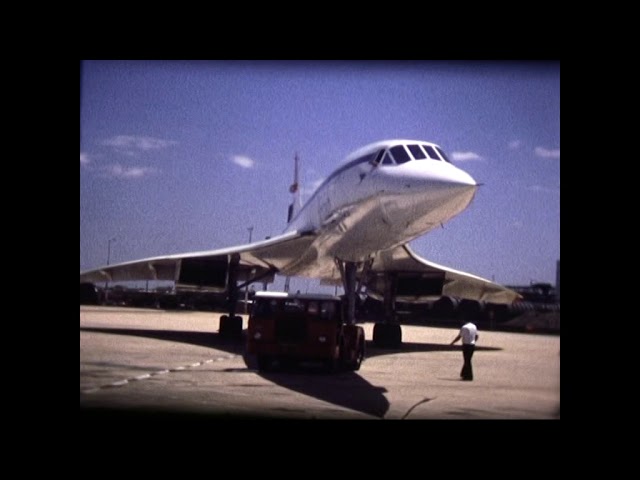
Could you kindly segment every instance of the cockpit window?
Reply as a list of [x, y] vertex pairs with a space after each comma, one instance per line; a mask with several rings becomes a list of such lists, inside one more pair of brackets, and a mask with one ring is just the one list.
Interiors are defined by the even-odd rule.
[[396, 163], [400, 164], [405, 163], [411, 160], [411, 158], [406, 150], [403, 145], [397, 145], [397, 146], [390, 148], [390, 150], [396, 162]]
[[451, 163], [451, 162], [446, 155], [443, 150], [438, 147], [436, 147], [437, 150], [445, 161], [449, 163]]
[[383, 154], [384, 154], [384, 150], [381, 150], [375, 153], [375, 158], [374, 156], [372, 162], [374, 165], [378, 165], [381, 162]]
[[395, 163], [392, 158], [388, 151], [384, 156], [384, 157], [381, 163], [384, 165], [394, 165]]
[[422, 150], [419, 145], [414, 144], [412, 145], [407, 145], [407, 147], [415, 159], [418, 160], [427, 158], [425, 154]]
[[435, 160], [441, 160], [441, 159], [436, 152], [432, 146], [427, 145], [423, 145], [423, 147], [427, 153], [428, 157]]

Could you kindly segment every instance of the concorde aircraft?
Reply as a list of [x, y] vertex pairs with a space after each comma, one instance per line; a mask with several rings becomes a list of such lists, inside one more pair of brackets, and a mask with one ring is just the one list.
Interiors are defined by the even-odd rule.
[[229, 248], [156, 257], [110, 265], [80, 273], [80, 282], [110, 282], [140, 280], [172, 280], [179, 287], [193, 287], [227, 293], [229, 300], [229, 315], [221, 316], [219, 331], [222, 336], [238, 338], [242, 331], [242, 318], [236, 315], [238, 292], [252, 282], [272, 282], [276, 274], [320, 279], [323, 284], [342, 284], [347, 302], [347, 321], [354, 324], [356, 296], [361, 292], [385, 302], [385, 320], [374, 325], [373, 342], [380, 346], [399, 346], [403, 334], [393, 312], [395, 300], [419, 302], [446, 296], [507, 305], [520, 297], [517, 293], [483, 278], [430, 262], [418, 256], [409, 246], [410, 241], [442, 225], [465, 209], [474, 197], [479, 186], [470, 175], [453, 165], [439, 146], [431, 142], [395, 139], [370, 144], [350, 154], [326, 179], [305, 204], [301, 207], [297, 171], [291, 189], [295, 199], [289, 210], [288, 225], [282, 234], [266, 240]]

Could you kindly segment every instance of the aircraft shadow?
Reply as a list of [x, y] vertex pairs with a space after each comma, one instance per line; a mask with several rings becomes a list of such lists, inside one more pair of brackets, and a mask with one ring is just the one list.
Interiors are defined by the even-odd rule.
[[122, 328], [80, 327], [80, 331], [102, 333], [129, 336], [134, 336], [182, 343], [205, 347], [212, 347], [236, 354], [242, 354], [244, 350], [244, 342], [237, 342], [221, 338], [218, 333], [190, 331], [138, 329]]
[[[452, 345], [446, 344], [407, 342], [403, 342], [401, 348], [397, 349], [380, 348], [375, 346], [374, 345], [372, 340], [366, 340], [366, 354], [365, 359], [377, 356], [397, 353], [414, 352], [439, 352], [454, 351], [458, 352], [462, 350], [461, 344]], [[475, 349], [476, 352], [481, 351], [499, 351], [504, 349], [497, 347], [490, 347], [478, 345]]]
[[[377, 417], [382, 419], [388, 410], [390, 405], [384, 394], [387, 392], [386, 388], [373, 385], [356, 372], [350, 371], [327, 373], [322, 366], [309, 362], [310, 363], [290, 364], [283, 366], [276, 365], [273, 371], [256, 373], [267, 380], [279, 386], [323, 401], [338, 406]], [[245, 354], [244, 359], [249, 369], [255, 369], [255, 359], [251, 356]]]
[[[390, 404], [384, 395], [386, 388], [372, 385], [355, 372], [343, 372], [328, 374], [313, 365], [293, 365], [267, 373], [256, 373], [277, 385], [329, 403], [380, 418], [384, 417]], [[240, 342], [223, 339], [216, 333], [187, 331], [117, 328], [80, 327], [80, 331], [149, 338], [214, 348], [243, 356], [248, 371], [255, 369], [255, 360], [246, 355], [244, 349], [244, 342]]]
[[[343, 372], [328, 374], [315, 365], [292, 365], [269, 372], [256, 373], [271, 382], [282, 387], [338, 406], [367, 414], [382, 419], [391, 405], [384, 395], [386, 388], [371, 384], [356, 372]], [[255, 360], [246, 355], [243, 341], [239, 342], [221, 338], [218, 333], [190, 331], [118, 328], [80, 327], [80, 331], [149, 338], [163, 340], [219, 349], [233, 354], [242, 355], [248, 370], [255, 370]], [[374, 346], [372, 341], [368, 339], [366, 347], [366, 359], [382, 355], [406, 352], [428, 352], [461, 351], [460, 345], [455, 345], [428, 343], [404, 342], [401, 349], [383, 349]], [[476, 351], [495, 351], [503, 349], [495, 347], [477, 346]]]

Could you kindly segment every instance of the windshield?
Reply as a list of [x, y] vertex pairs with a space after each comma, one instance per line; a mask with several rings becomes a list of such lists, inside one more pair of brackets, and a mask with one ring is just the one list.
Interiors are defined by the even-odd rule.
[[339, 320], [339, 306], [338, 302], [329, 300], [313, 300], [291, 299], [260, 299], [255, 304], [253, 312], [253, 316], [257, 318], [263, 318], [278, 315], [286, 314], [287, 317], [296, 316], [313, 320], [329, 321], [334, 320]]
[[445, 161], [449, 163], [451, 163], [451, 162], [444, 152], [443, 150], [438, 147], [436, 147], [437, 150]]
[[446, 155], [439, 147], [430, 145], [418, 144], [408, 144], [406, 145], [397, 145], [386, 150], [379, 151], [373, 159], [371, 163], [385, 165], [389, 166], [394, 165], [398, 165], [409, 162], [413, 160], [428, 160], [445, 161], [451, 163]]

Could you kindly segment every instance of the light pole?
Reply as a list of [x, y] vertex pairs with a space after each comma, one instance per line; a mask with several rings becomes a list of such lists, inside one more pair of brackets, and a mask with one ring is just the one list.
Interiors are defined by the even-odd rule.
[[[116, 237], [114, 237], [110, 239], [109, 238], [108, 243], [108, 244], [107, 267], [110, 263], [111, 245], [111, 242], [114, 242], [116, 239]], [[108, 279], [105, 283], [105, 304], [107, 303], [108, 299], [108, 292], [109, 282]]]
[[[248, 299], [249, 287], [248, 283], [245, 287], [245, 296], [244, 301], [245, 305], [244, 312], [246, 315], [248, 312]], [[252, 241], [252, 232], [254, 228], [253, 226], [247, 228], [249, 232], [249, 243], [253, 242]]]
[[114, 237], [108, 240], [108, 250], [107, 263], [107, 267], [110, 263], [111, 243], [112, 241], [113, 243], [116, 239], [116, 237]]

